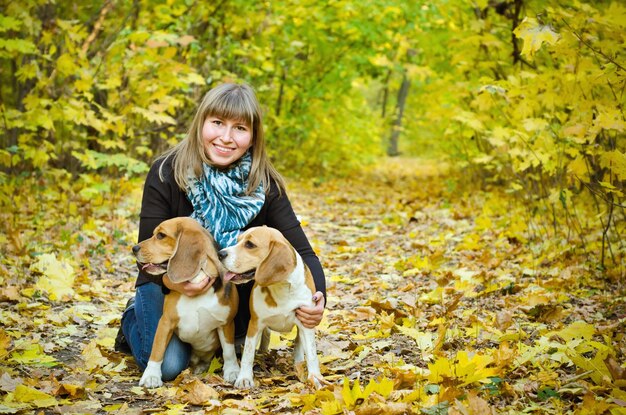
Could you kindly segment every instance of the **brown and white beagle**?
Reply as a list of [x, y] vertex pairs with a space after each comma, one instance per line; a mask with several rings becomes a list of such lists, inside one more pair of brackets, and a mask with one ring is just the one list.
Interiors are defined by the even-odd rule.
[[192, 364], [208, 360], [221, 345], [224, 359], [224, 379], [232, 384], [240, 373], [234, 346], [234, 319], [238, 306], [238, 293], [233, 284], [222, 282], [223, 267], [218, 258], [214, 240], [208, 231], [193, 219], [186, 217], [165, 220], [154, 231], [152, 237], [134, 246], [132, 250], [143, 270], [152, 275], [161, 275], [166, 273], [170, 280], [176, 283], [186, 281], [199, 282], [208, 277], [216, 279], [206, 293], [193, 297], [186, 296], [178, 292], [172, 291], [165, 296], [163, 310], [153, 342], [150, 358], [139, 384], [149, 388], [160, 387], [163, 383], [161, 377], [161, 365], [165, 351], [173, 333], [176, 332], [179, 338], [193, 347]]
[[262, 334], [266, 328], [281, 332], [289, 332], [296, 324], [298, 331], [294, 352], [295, 364], [306, 359], [309, 378], [316, 387], [320, 387], [323, 380], [320, 371], [315, 342], [315, 330], [304, 327], [296, 316], [295, 310], [302, 306], [314, 306], [312, 296], [316, 292], [312, 275], [298, 253], [277, 229], [264, 226], [250, 228], [239, 236], [237, 244], [219, 251], [219, 256], [227, 271], [224, 275], [224, 280], [242, 284], [254, 278], [254, 284], [250, 299], [250, 320], [241, 361], [241, 370], [234, 386], [241, 388], [250, 388], [254, 386], [253, 375], [253, 367], [256, 345], [262, 335], [260, 350], [266, 351], [270, 337]]

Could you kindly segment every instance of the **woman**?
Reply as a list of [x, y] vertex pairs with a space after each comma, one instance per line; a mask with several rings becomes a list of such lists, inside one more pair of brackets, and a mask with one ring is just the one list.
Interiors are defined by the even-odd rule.
[[[266, 154], [260, 107], [253, 90], [245, 84], [222, 84], [211, 90], [205, 95], [196, 113], [186, 137], [177, 145], [160, 156], [150, 169], [145, 183], [140, 216], [139, 241], [149, 238], [158, 224], [167, 219], [182, 216], [192, 216], [208, 229], [222, 248], [235, 244], [239, 232], [253, 226], [267, 225], [279, 229], [299, 253], [312, 272], [317, 291], [313, 298], [316, 305], [312, 307], [303, 307], [295, 312], [305, 327], [316, 327], [322, 319], [325, 305], [325, 277], [320, 263], [305, 235], [286, 195], [284, 180], [271, 164]], [[165, 276], [161, 281], [154, 281], [154, 277], [139, 270], [135, 298], [130, 300], [122, 317], [121, 327], [115, 342], [116, 350], [131, 353], [142, 371], [148, 362], [153, 340], [162, 311], [164, 292], [175, 290], [192, 297], [208, 290], [211, 284], [208, 278], [200, 283], [174, 283]], [[191, 354], [190, 346], [173, 335], [165, 354], [162, 367], [163, 380], [171, 380], [187, 367]], [[239, 310], [235, 320], [237, 341], [243, 344], [250, 315], [248, 305], [252, 283], [237, 286], [240, 299]]]

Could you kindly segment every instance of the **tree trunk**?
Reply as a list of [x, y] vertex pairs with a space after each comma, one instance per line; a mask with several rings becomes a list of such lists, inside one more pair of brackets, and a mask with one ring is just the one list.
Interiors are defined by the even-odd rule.
[[277, 99], [276, 103], [275, 114], [276, 116], [280, 116], [283, 99], [284, 93], [284, 85], [286, 81], [286, 71], [287, 71], [286, 67], [282, 67], [282, 74], [280, 79], [279, 90]]
[[383, 121], [386, 117], [386, 114], [389, 91], [389, 84], [392, 72], [392, 69], [389, 69], [387, 75], [385, 79], [383, 91], [382, 102], [381, 107], [382, 105], [381, 117], [382, 115]]
[[520, 22], [520, 17], [522, 10], [523, 4], [523, 0], [514, 0], [514, 9], [512, 18], [511, 40], [513, 47], [513, 53], [512, 51], [513, 59], [514, 64], [518, 63], [521, 59], [521, 50], [520, 52], [518, 41], [515, 36], [513, 32], [516, 29]]
[[405, 70], [403, 74], [402, 84], [398, 92], [396, 111], [397, 116], [394, 122], [391, 135], [388, 146], [387, 153], [390, 156], [399, 156], [398, 143], [399, 137], [402, 127], [402, 119], [405, 106], [408, 95], [410, 85], [410, 81]]

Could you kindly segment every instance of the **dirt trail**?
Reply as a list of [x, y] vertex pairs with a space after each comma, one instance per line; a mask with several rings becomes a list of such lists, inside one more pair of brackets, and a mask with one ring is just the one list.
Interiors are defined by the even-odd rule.
[[[188, 371], [159, 389], [149, 391], [136, 386], [141, 374], [129, 358], [112, 350], [122, 308], [133, 290], [134, 266], [130, 255], [138, 203], [132, 202], [125, 213], [103, 222], [101, 232], [110, 239], [106, 252], [95, 250], [86, 231], [86, 241], [75, 249], [88, 260], [76, 275], [74, 300], [66, 303], [14, 296], [2, 305], [0, 345], [9, 337], [7, 354], [0, 353], [0, 368], [6, 372], [0, 378], [0, 412], [11, 413], [17, 407], [6, 404], [19, 383], [50, 395], [55, 403], [22, 403], [22, 413], [38, 408], [46, 413], [302, 413], [420, 413], [444, 413], [469, 407], [507, 411], [541, 408], [540, 413], [584, 407], [588, 390], [607, 402], [620, 396], [620, 365], [604, 361], [622, 362], [626, 348], [623, 333], [626, 306], [617, 286], [610, 293], [605, 284], [593, 275], [581, 257], [547, 249], [528, 240], [528, 225], [510, 200], [501, 194], [463, 191], [458, 181], [444, 174], [444, 166], [422, 161], [398, 159], [354, 178], [316, 183], [290, 181], [289, 196], [325, 269], [328, 287], [327, 313], [317, 332], [322, 371], [330, 385], [317, 393], [299, 380], [290, 356], [292, 335], [273, 335], [270, 354], [257, 357], [256, 378], [260, 386], [251, 391], [238, 391], [213, 375], [195, 376]], [[582, 333], [580, 338], [568, 337], [567, 331]], [[592, 365], [604, 364], [596, 375]], [[44, 355], [57, 360], [46, 363]]]

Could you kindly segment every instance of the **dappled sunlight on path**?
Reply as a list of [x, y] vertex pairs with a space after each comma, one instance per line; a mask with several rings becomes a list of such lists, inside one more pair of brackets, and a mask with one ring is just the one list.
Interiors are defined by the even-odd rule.
[[[289, 196], [326, 271], [328, 287], [327, 311], [317, 336], [322, 372], [330, 385], [317, 392], [298, 380], [301, 368], [294, 369], [291, 356], [293, 334], [273, 335], [269, 354], [257, 357], [257, 389], [238, 391], [220, 379], [219, 361], [215, 360], [215, 374], [193, 375], [190, 370], [155, 391], [136, 387], [141, 373], [128, 357], [113, 351], [113, 341], [125, 300], [132, 294], [135, 271], [129, 248], [134, 244], [138, 200], [119, 198], [117, 210], [107, 212], [88, 206], [93, 217], [82, 223], [65, 222], [53, 226], [55, 216], [44, 219], [52, 225], [44, 232], [48, 241], [62, 240], [63, 233], [73, 235], [71, 247], [53, 241], [49, 250], [41, 239], [33, 244], [52, 256], [46, 268], [12, 245], [3, 264], [14, 271], [3, 276], [0, 336], [0, 412], [15, 413], [21, 411], [108, 413], [166, 412], [171, 413], [219, 413], [229, 410], [239, 413], [373, 413], [464, 413], [468, 411], [516, 413], [529, 408], [540, 414], [601, 406], [619, 409], [624, 399], [625, 369], [617, 362], [624, 361], [626, 309], [622, 284], [609, 282], [560, 236], [550, 240], [537, 239], [517, 202], [498, 190], [462, 189], [462, 181], [447, 172], [445, 164], [426, 160], [397, 158], [363, 171], [358, 177], [317, 182], [289, 181]], [[74, 273], [69, 292], [56, 291], [53, 281], [66, 282], [68, 266]]]

